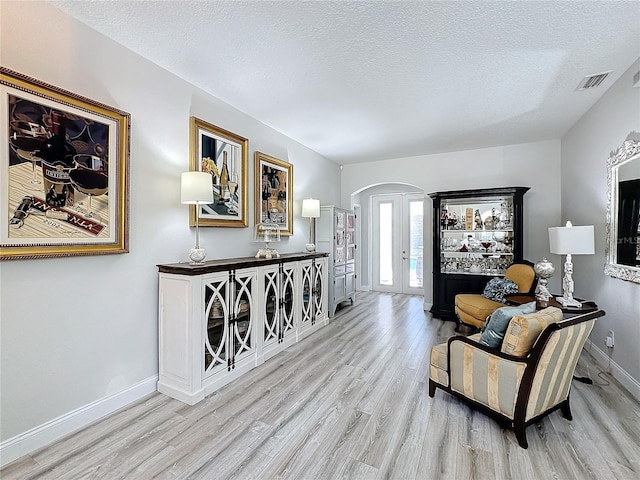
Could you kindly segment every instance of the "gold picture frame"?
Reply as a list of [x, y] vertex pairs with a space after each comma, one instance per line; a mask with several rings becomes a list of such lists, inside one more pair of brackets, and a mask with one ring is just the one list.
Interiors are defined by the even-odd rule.
[[129, 228], [129, 152], [130, 114], [0, 66], [0, 167], [0, 211], [5, 212], [0, 218], [0, 260], [128, 253]]
[[199, 225], [203, 227], [248, 227], [248, 139], [211, 124], [192, 116], [190, 120], [190, 170], [210, 173], [212, 177], [212, 187], [214, 194], [214, 203], [206, 205], [190, 205], [189, 212], [190, 227], [196, 225], [196, 208], [200, 208], [199, 217]]
[[268, 216], [280, 226], [280, 236], [293, 236], [293, 165], [264, 153], [256, 151], [254, 155], [255, 159], [255, 189], [254, 193], [256, 201], [255, 216], [256, 224], [265, 220]]

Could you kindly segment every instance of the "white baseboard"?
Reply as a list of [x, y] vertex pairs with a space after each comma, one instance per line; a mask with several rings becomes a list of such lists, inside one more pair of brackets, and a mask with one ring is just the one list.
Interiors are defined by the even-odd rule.
[[[640, 383], [630, 375], [621, 367], [615, 362], [612, 359], [610, 364], [611, 374], [624, 388], [630, 392], [633, 397], [640, 401]], [[585, 349], [591, 354], [599, 365], [606, 371], [609, 366], [609, 356], [594, 343], [589, 338], [585, 345]]]
[[147, 395], [156, 391], [158, 376], [154, 375], [122, 391], [100, 399], [54, 419], [32, 429], [0, 443], [0, 467], [12, 462], [19, 458], [47, 445], [94, 422], [107, 415]]
[[359, 291], [371, 291], [371, 285], [362, 285], [356, 290]]
[[431, 309], [433, 305], [432, 303], [424, 302], [423, 303], [423, 310], [427, 312]]

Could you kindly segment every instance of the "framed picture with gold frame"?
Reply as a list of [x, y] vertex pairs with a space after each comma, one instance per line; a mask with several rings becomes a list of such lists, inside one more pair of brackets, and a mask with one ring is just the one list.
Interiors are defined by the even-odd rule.
[[0, 260], [127, 253], [129, 226], [129, 148], [130, 114], [0, 66], [0, 212]]
[[255, 222], [259, 223], [269, 218], [280, 226], [280, 235], [289, 236], [293, 234], [293, 197], [292, 193], [293, 183], [293, 165], [261, 152], [255, 152], [255, 190], [254, 194], [256, 199]]
[[217, 227], [248, 227], [248, 139], [208, 123], [195, 117], [190, 118], [190, 170], [207, 172], [211, 175], [214, 200], [213, 204], [201, 205], [190, 205], [190, 225], [195, 227], [196, 215], [196, 208], [200, 208], [199, 217], [199, 225], [204, 227], [208, 226]]

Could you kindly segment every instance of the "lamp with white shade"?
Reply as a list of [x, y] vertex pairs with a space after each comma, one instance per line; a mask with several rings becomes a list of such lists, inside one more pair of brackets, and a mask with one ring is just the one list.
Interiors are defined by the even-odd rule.
[[199, 211], [201, 205], [210, 204], [214, 201], [212, 185], [212, 178], [210, 174], [205, 172], [191, 171], [182, 173], [181, 178], [181, 203], [191, 205], [195, 205], [196, 213], [196, 232], [195, 247], [189, 251], [189, 257], [192, 264], [199, 264], [203, 263], [206, 256], [206, 252], [204, 248], [200, 248], [199, 237]]
[[309, 240], [306, 246], [306, 252], [315, 252], [315, 236], [316, 238], [315, 226], [316, 218], [320, 217], [320, 201], [317, 199], [309, 198], [303, 200], [302, 207], [302, 217], [309, 218], [310, 222]]
[[574, 226], [568, 220], [565, 227], [553, 227], [549, 228], [549, 232], [550, 252], [555, 254], [566, 255], [566, 260], [564, 266], [563, 289], [563, 297], [556, 297], [556, 300], [565, 307], [580, 307], [581, 303], [573, 298], [574, 286], [574, 282], [572, 276], [573, 270], [572, 259], [572, 255], [581, 254], [594, 254], [594, 226]]

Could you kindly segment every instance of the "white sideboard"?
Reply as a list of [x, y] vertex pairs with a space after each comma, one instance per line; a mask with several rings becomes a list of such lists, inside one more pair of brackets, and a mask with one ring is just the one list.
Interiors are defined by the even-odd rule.
[[287, 254], [271, 259], [241, 258], [211, 261], [198, 266], [187, 263], [159, 265], [159, 372], [158, 391], [193, 406], [211, 393], [328, 323], [327, 288], [328, 261], [326, 254], [311, 254]]

